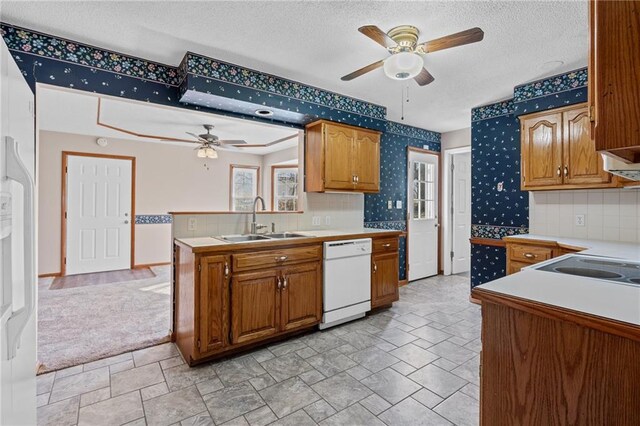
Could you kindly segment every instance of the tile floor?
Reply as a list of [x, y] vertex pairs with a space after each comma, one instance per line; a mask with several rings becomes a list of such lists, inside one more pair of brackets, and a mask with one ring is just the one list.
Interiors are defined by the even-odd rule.
[[401, 288], [400, 300], [392, 308], [349, 324], [287, 340], [243, 355], [189, 369], [183, 362], [173, 344], [164, 344], [38, 376], [38, 423], [42, 425], [256, 425], [283, 425], [478, 425], [479, 395], [480, 308], [468, 302], [469, 284], [466, 276], [432, 277]]

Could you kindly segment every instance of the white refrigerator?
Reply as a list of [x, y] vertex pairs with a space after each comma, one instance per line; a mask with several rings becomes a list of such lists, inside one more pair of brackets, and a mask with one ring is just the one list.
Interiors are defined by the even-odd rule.
[[4, 42], [0, 39], [1, 51], [0, 64], [0, 274], [0, 425], [36, 425], [36, 307], [37, 299], [36, 258], [35, 164], [35, 139], [34, 96], [10, 54]]

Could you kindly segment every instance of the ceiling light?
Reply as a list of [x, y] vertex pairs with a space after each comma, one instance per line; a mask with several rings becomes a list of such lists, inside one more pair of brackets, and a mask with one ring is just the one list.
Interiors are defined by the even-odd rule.
[[273, 111], [266, 109], [259, 109], [255, 111], [255, 114], [259, 116], [273, 116]]
[[217, 152], [212, 148], [210, 147], [208, 147], [205, 149], [206, 153], [206, 157], [211, 159], [215, 159], [218, 158]]
[[411, 52], [399, 52], [389, 57], [384, 63], [384, 72], [389, 77], [396, 80], [403, 80], [410, 79], [418, 75], [421, 71], [424, 65], [423, 58], [418, 54]]
[[204, 147], [202, 147], [197, 150], [197, 157], [200, 158], [206, 158], [207, 156], [206, 148]]

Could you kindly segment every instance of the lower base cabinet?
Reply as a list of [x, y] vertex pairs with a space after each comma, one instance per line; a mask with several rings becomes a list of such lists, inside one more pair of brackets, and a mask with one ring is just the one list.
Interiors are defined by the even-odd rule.
[[381, 241], [374, 241], [373, 248], [371, 271], [371, 307], [375, 308], [391, 304], [399, 299], [399, 267], [398, 238]]

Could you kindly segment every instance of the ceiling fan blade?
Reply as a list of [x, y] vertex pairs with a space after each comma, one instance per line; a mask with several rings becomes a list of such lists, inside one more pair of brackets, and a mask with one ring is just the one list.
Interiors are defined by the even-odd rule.
[[414, 79], [420, 86], [424, 86], [434, 81], [434, 78], [424, 67], [416, 77], [415, 75]]
[[362, 75], [381, 67], [384, 63], [384, 60], [380, 60], [357, 70], [353, 72], [342, 77], [341, 76], [341, 80], [345, 81], [349, 81]]
[[205, 142], [209, 142], [205, 139], [204, 139], [198, 135], [195, 134], [190, 132], [184, 132], [192, 136], [198, 140], [199, 141], [204, 143]]
[[388, 35], [375, 25], [367, 25], [359, 28], [357, 30], [380, 45], [386, 48], [394, 47], [396, 44]]
[[217, 143], [224, 145], [242, 145], [247, 144], [247, 142], [243, 140], [218, 140]]
[[437, 51], [477, 42], [481, 41], [484, 36], [484, 31], [476, 26], [475, 28], [470, 29], [426, 42], [418, 45], [417, 48], [421, 49], [425, 53], [431, 53]]

